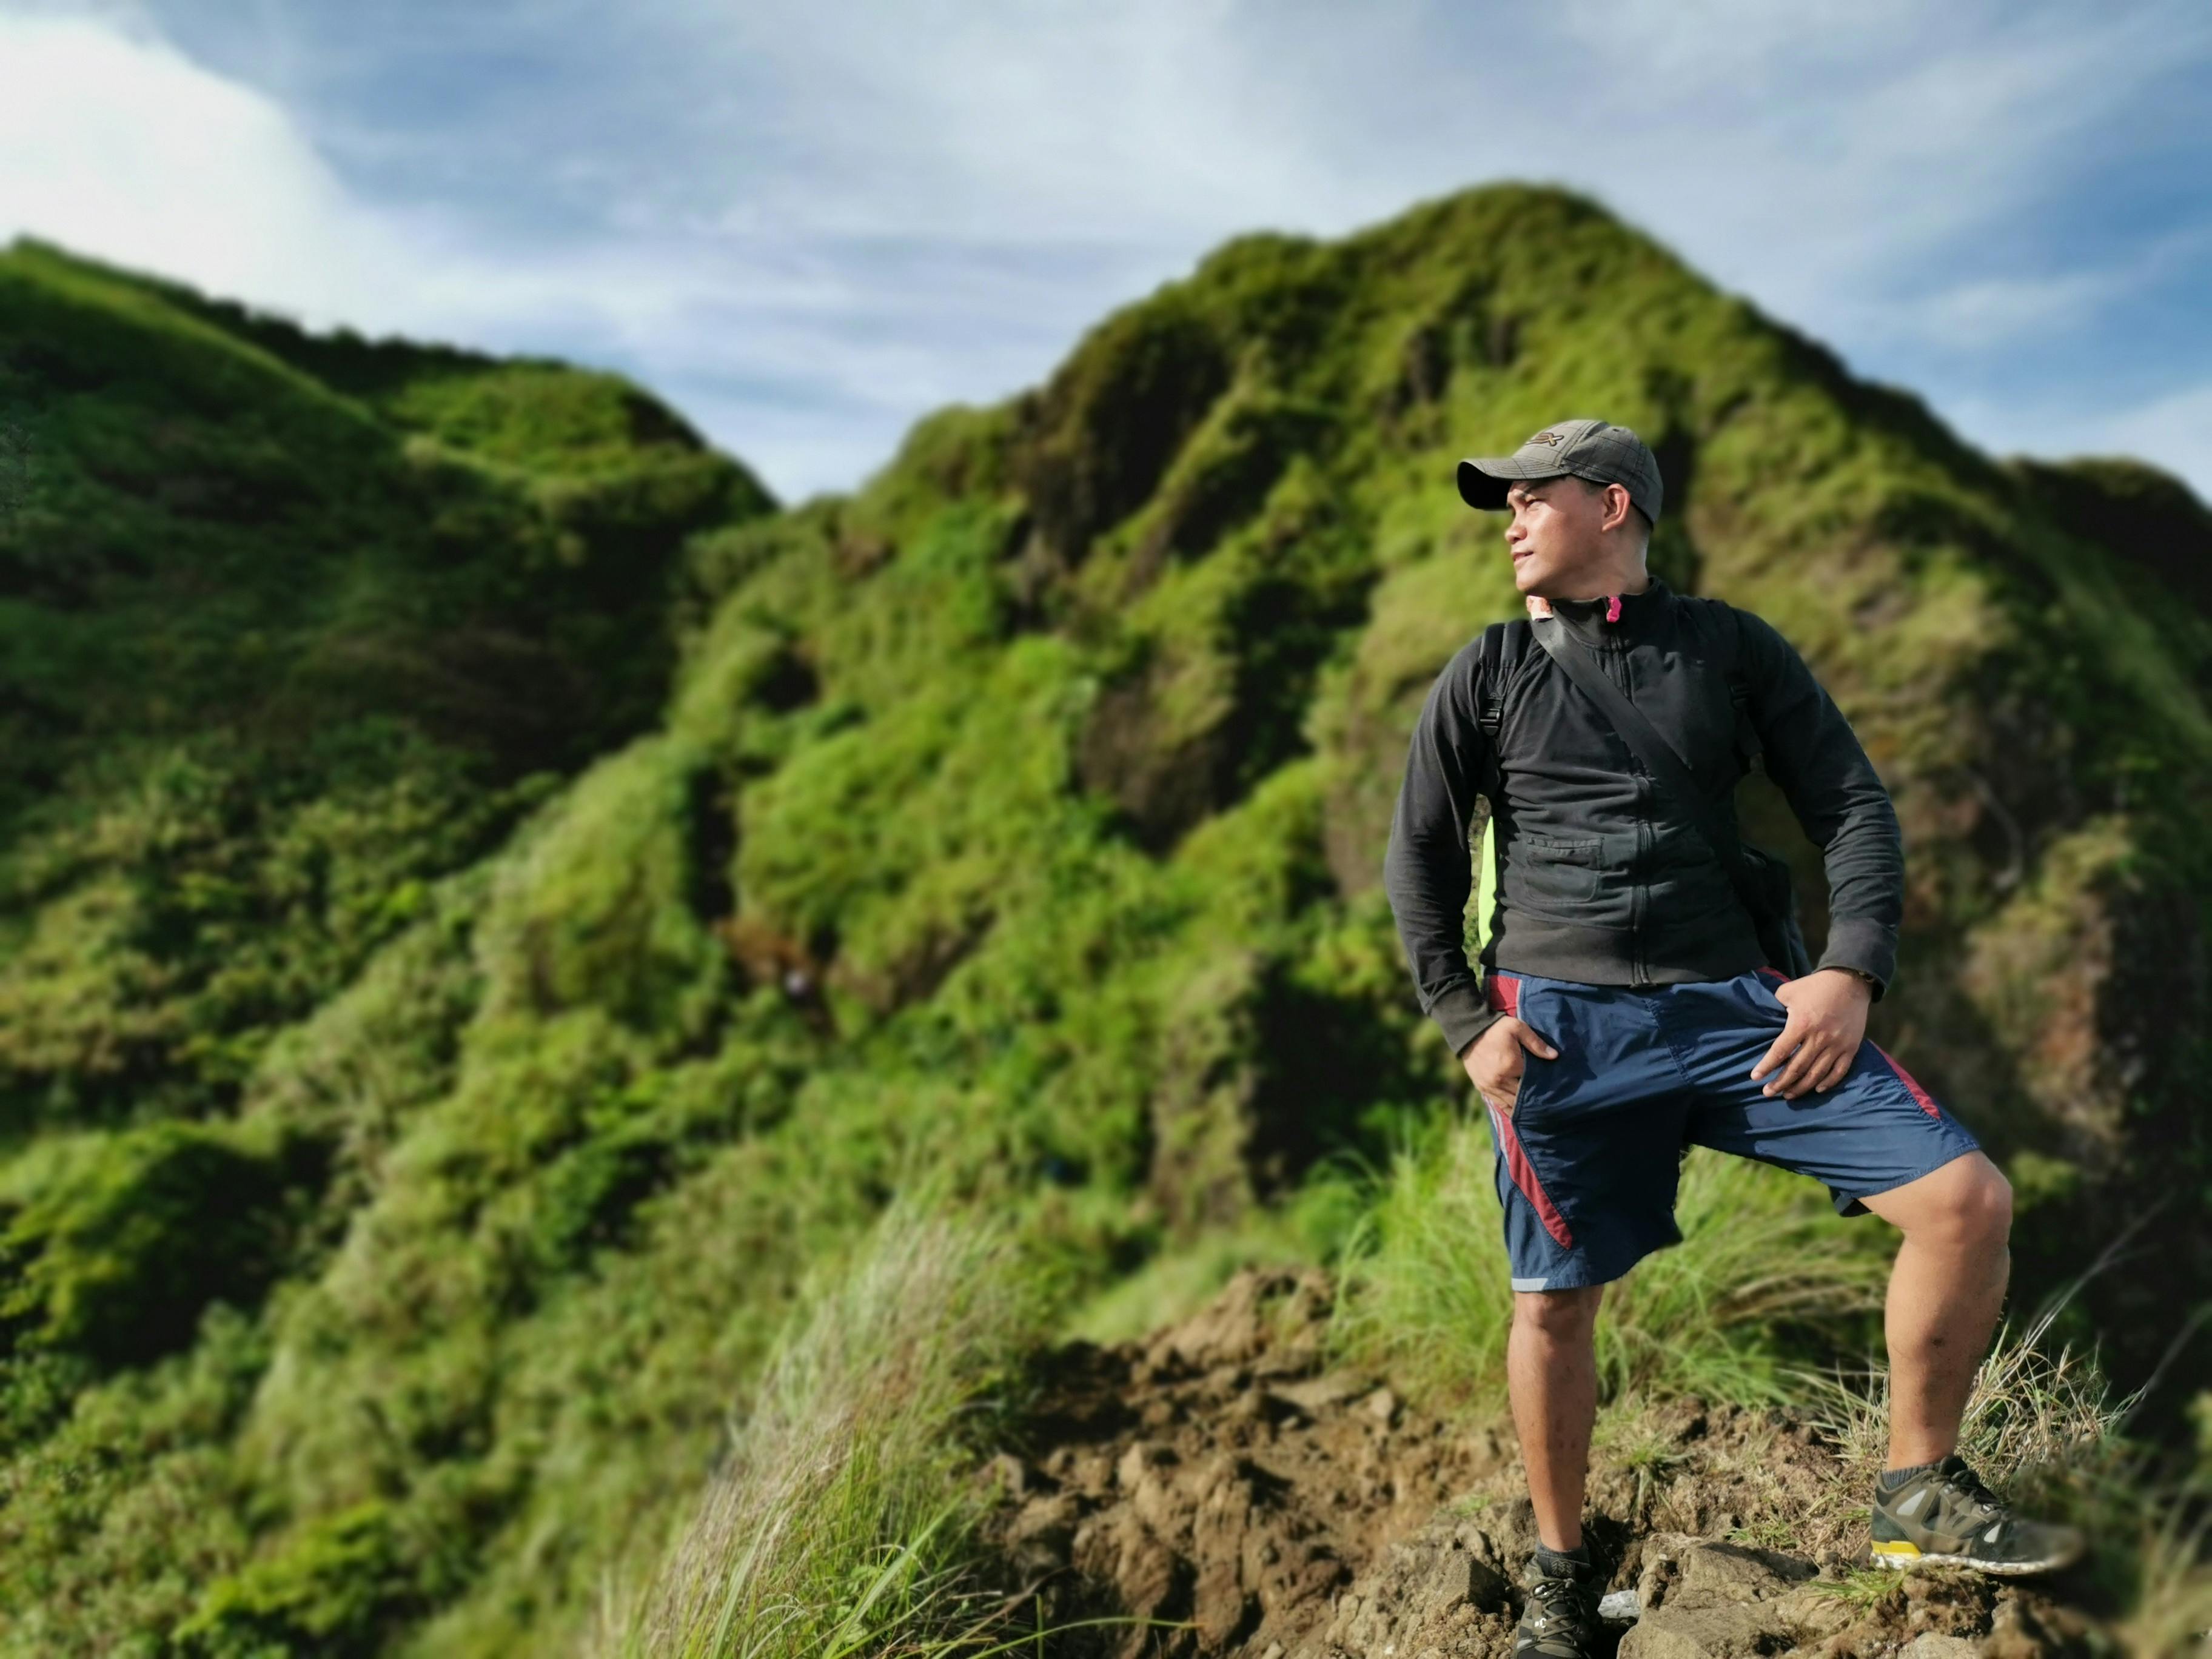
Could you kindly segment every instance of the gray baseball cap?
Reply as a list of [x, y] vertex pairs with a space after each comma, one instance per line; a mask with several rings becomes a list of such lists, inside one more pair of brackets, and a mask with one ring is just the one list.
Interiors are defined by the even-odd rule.
[[1515, 482], [1575, 475], [1598, 483], [1619, 483], [1627, 489], [1632, 504], [1655, 525], [1659, 516], [1663, 488], [1654, 453], [1632, 429], [1596, 419], [1581, 418], [1556, 422], [1532, 435], [1510, 456], [1462, 459], [1456, 470], [1461, 495], [1473, 507], [1486, 510], [1504, 510], [1507, 491]]

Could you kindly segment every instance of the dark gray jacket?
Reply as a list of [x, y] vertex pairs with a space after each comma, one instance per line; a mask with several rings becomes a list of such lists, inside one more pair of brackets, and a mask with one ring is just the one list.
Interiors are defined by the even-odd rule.
[[[1383, 877], [1420, 1003], [1457, 1055], [1496, 1019], [1465, 953], [1465, 913], [1473, 876], [1469, 842], [1479, 797], [1488, 796], [1502, 863], [1482, 967], [1591, 983], [1640, 986], [1730, 977], [1765, 963], [1753, 926], [1717, 858], [1693, 825], [1666, 815], [1641, 764], [1599, 708], [1559, 669], [1521, 621], [1477, 636], [1451, 659], [1430, 690], [1413, 734], [1386, 854]], [[1893, 975], [1903, 900], [1902, 842], [1890, 798], [1844, 717], [1789, 642], [1765, 621], [1720, 600], [1675, 593], [1655, 575], [1643, 592], [1620, 596], [1620, 620], [1606, 622], [1604, 599], [1553, 603], [1572, 647], [1590, 650], [1603, 671], [1675, 745], [1715, 801], [1729, 796], [1758, 754], [1825, 860], [1832, 920], [1820, 966], [1852, 966], [1875, 976], [1878, 1000]]]

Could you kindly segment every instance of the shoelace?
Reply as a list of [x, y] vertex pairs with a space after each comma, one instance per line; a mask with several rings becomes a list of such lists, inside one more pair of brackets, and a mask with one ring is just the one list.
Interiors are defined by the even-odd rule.
[[1589, 1634], [1594, 1623], [1594, 1610], [1579, 1578], [1544, 1577], [1537, 1579], [1528, 1592], [1531, 1600], [1540, 1603], [1544, 1617], [1569, 1626], [1581, 1634]]
[[1987, 1486], [1970, 1467], [1960, 1462], [1944, 1475], [1944, 1484], [1952, 1490], [1966, 1497], [1975, 1508], [1971, 1526], [1977, 1528], [1994, 1520], [2003, 1525], [2012, 1518], [2003, 1502]]

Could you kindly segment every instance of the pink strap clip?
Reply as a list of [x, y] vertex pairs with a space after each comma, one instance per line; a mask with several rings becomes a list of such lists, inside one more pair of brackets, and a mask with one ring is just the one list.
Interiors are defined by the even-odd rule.
[[1617, 594], [1608, 595], [1608, 604], [1605, 619], [1609, 623], [1618, 622], [1620, 618], [1621, 613], [1620, 596]]

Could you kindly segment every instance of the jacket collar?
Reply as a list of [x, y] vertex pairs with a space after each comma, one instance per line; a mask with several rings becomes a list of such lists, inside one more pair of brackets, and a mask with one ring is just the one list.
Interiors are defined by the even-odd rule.
[[[1638, 592], [1583, 599], [1559, 599], [1550, 601], [1551, 609], [1571, 636], [1589, 645], [1601, 645], [1613, 641], [1645, 637], [1665, 613], [1673, 600], [1671, 591], [1659, 576], [1650, 573], [1646, 586]], [[1618, 620], [1607, 620], [1615, 599], [1618, 602]]]

